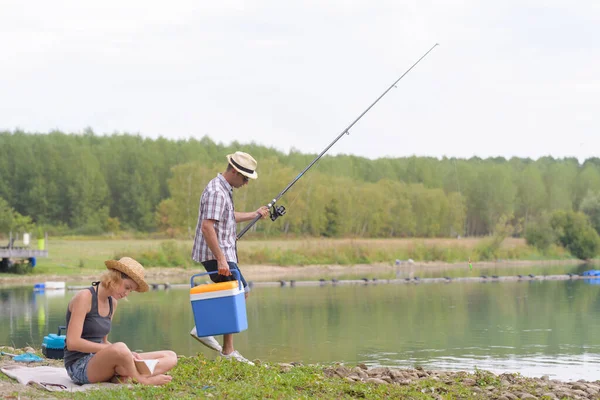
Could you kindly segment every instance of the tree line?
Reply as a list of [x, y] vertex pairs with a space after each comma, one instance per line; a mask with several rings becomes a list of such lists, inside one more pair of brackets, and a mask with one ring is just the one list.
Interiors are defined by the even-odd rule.
[[[0, 132], [0, 233], [34, 225], [55, 233], [96, 234], [126, 230], [142, 232], [165, 232], [173, 236], [193, 235], [197, 216], [199, 197], [206, 183], [226, 167], [225, 155], [238, 150], [249, 152], [259, 161], [259, 179], [235, 192], [236, 209], [251, 210], [269, 202], [316, 156], [293, 150], [287, 153], [253, 143], [218, 144], [209, 138], [179, 140], [153, 139], [128, 134], [98, 135], [88, 130], [79, 134], [67, 134], [56, 131], [44, 134], [15, 131]], [[600, 158], [590, 158], [581, 163], [577, 159], [544, 157], [536, 160], [521, 158], [452, 158], [414, 157], [369, 159], [350, 155], [326, 155], [281, 199], [289, 212], [274, 223], [267, 221], [255, 225], [252, 232], [268, 236], [299, 235], [338, 237], [442, 237], [493, 235], [499, 221], [509, 221], [514, 236], [522, 235], [531, 227], [558, 210], [583, 213], [595, 229], [600, 231]]]

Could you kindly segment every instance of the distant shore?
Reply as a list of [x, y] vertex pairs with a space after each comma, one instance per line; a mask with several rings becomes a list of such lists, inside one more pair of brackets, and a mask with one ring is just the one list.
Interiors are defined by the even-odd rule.
[[[241, 265], [242, 272], [248, 281], [273, 281], [293, 279], [312, 279], [326, 277], [337, 277], [344, 275], [376, 274], [381, 275], [410, 270], [415, 273], [422, 271], [441, 271], [451, 269], [469, 268], [469, 263], [419, 262], [410, 263], [405, 262], [397, 266], [383, 263], [373, 264], [362, 264], [349, 266], [335, 265], [282, 266], [260, 265]], [[67, 283], [77, 284], [90, 282], [97, 279], [105, 270], [101, 269], [92, 270], [86, 269], [80, 274], [71, 274], [67, 275], [55, 274], [0, 275], [0, 286], [16, 286], [47, 281], [63, 281]], [[146, 268], [146, 280], [151, 283], [185, 283], [193, 274], [204, 272], [203, 266], [198, 265], [198, 269], [174, 267], [156, 267]], [[548, 266], [557, 265], [568, 265], [572, 266], [582, 264], [582, 260], [545, 260], [539, 261], [519, 260], [501, 260], [474, 263], [474, 268], [496, 267], [526, 267], [536, 265]]]

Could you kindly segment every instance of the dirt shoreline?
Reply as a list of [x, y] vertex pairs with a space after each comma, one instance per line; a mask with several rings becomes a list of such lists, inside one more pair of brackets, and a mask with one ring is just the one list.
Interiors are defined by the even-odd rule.
[[[421, 262], [409, 263], [405, 262], [397, 266], [388, 263], [349, 265], [324, 265], [290, 266], [242, 265], [241, 268], [245, 277], [249, 281], [280, 281], [278, 280], [336, 277], [343, 275], [378, 274], [391, 274], [397, 271], [410, 269], [416, 273], [420, 271], [440, 271], [461, 268], [470, 268], [468, 263]], [[14, 286], [49, 281], [63, 281], [68, 284], [88, 283], [98, 278], [104, 269], [88, 270], [76, 275], [40, 274], [0, 276], [0, 286]], [[146, 271], [146, 280], [150, 283], [186, 283], [192, 275], [205, 271], [202, 267], [196, 269], [173, 267], [148, 267]], [[578, 265], [584, 263], [580, 260], [562, 260], [528, 261], [498, 260], [500, 261], [473, 263], [474, 267], [484, 268], [491, 267], [499, 268], [506, 267], [526, 267], [534, 265], [550, 266], [555, 265]]]

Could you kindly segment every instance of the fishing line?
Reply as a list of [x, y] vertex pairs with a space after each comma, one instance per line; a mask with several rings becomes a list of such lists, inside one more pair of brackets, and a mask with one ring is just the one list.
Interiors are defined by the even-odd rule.
[[[436, 43], [393, 83], [368, 107], [345, 129], [303, 170], [273, 199], [267, 204], [267, 208], [271, 208], [270, 213], [270, 218], [273, 222], [279, 217], [284, 215], [286, 212], [285, 207], [276, 205], [276, 202], [302, 177], [333, 145], [345, 134], [349, 135], [349, 130], [377, 103], [393, 88], [395, 88], [397, 83], [407, 74], [439, 44]], [[257, 213], [257, 216], [251, 221], [246, 226], [237, 236], [238, 241], [256, 222], [262, 218], [261, 214]]]

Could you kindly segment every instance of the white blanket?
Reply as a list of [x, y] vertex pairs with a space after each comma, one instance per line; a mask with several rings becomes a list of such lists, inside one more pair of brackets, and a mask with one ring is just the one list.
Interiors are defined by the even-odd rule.
[[15, 379], [20, 383], [24, 385], [30, 385], [50, 391], [84, 391], [92, 389], [102, 389], [123, 387], [119, 384], [105, 383], [100, 383], [80, 385], [75, 384], [69, 377], [64, 367], [55, 367], [45, 366], [31, 367], [19, 365], [9, 365], [0, 367], [0, 371], [11, 378]]

